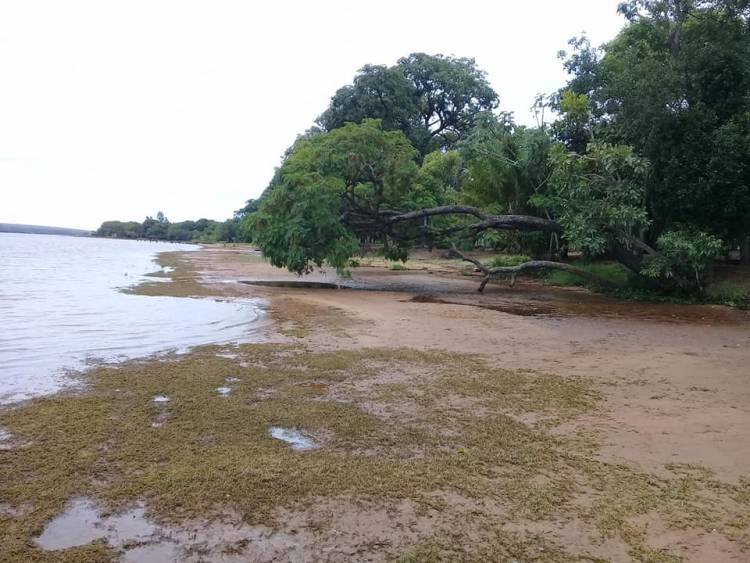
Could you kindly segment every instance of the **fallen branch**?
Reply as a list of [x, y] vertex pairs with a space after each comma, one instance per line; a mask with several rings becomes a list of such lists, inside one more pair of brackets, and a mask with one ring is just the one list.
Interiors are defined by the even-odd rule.
[[619, 285], [607, 278], [598, 275], [578, 267], [566, 263], [543, 260], [533, 260], [514, 266], [489, 267], [483, 264], [478, 260], [465, 255], [458, 251], [454, 245], [451, 252], [463, 260], [473, 264], [485, 275], [478, 289], [481, 294], [487, 284], [493, 276], [504, 275], [511, 275], [511, 279], [510, 286], [513, 287], [515, 280], [515, 276], [524, 272], [551, 269], [566, 271], [574, 274], [605, 287], [618, 287]]

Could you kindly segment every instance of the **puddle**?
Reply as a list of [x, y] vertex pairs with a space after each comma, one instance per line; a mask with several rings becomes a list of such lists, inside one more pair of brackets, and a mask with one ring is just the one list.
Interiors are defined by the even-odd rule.
[[11, 450], [14, 446], [12, 440], [12, 434], [8, 431], [0, 427], [0, 451], [5, 450]]
[[125, 552], [120, 560], [121, 563], [159, 563], [176, 562], [181, 561], [178, 546], [170, 542], [165, 541], [160, 543], [136, 547]]
[[216, 388], [216, 391], [219, 395], [224, 396], [228, 396], [231, 392], [232, 391], [231, 387], [223, 386], [221, 387]]
[[219, 357], [229, 359], [237, 359], [240, 355], [236, 353], [227, 352], [223, 352], [225, 353], [217, 353], [215, 357]]
[[96, 540], [105, 539], [111, 546], [119, 546], [129, 542], [144, 542], [153, 537], [158, 528], [145, 517], [145, 511], [142, 505], [121, 513], [102, 517], [94, 502], [87, 498], [75, 498], [64, 512], [49, 522], [40, 536], [36, 539], [36, 543], [45, 550], [60, 550], [88, 544]]
[[162, 404], [166, 403], [170, 401], [169, 397], [165, 395], [157, 395], [153, 397], [153, 402], [158, 404]]
[[[70, 501], [64, 512], [48, 522], [42, 533], [34, 542], [46, 551], [64, 550], [102, 540], [119, 552], [120, 563], [172, 563], [208, 561], [236, 562], [282, 560], [304, 561], [302, 557], [288, 558], [289, 551], [296, 539], [284, 533], [277, 533], [264, 526], [249, 526], [241, 522], [221, 522], [205, 520], [186, 521], [179, 525], [159, 525], [146, 518], [144, 505], [140, 504], [129, 510], [104, 516], [94, 501], [87, 497], [79, 497]], [[15, 514], [13, 507], [0, 503], [0, 514]]]
[[152, 428], [159, 428], [163, 426], [169, 417], [169, 416], [166, 412], [162, 412], [160, 413], [159, 413], [151, 424]]
[[317, 447], [314, 441], [309, 437], [294, 429], [293, 429], [274, 426], [269, 428], [269, 434], [274, 438], [288, 443], [293, 449], [300, 450], [305, 450]]

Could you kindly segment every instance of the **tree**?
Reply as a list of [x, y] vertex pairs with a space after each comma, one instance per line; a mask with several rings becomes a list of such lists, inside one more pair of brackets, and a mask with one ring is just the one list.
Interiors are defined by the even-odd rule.
[[415, 53], [399, 60], [397, 65], [391, 67], [367, 65], [360, 70], [352, 84], [339, 89], [333, 97], [328, 108], [316, 121], [327, 132], [351, 122], [356, 124], [367, 118], [379, 119], [385, 130], [401, 130], [423, 156], [439, 148], [450, 148], [471, 129], [478, 112], [496, 109], [498, 101], [497, 95], [488, 83], [485, 73], [478, 68], [474, 59]]
[[401, 131], [384, 131], [377, 120], [366, 120], [361, 124], [349, 123], [328, 133], [299, 139], [279, 169], [257, 213], [253, 214], [254, 239], [275, 266], [286, 267], [298, 273], [309, 272], [313, 265], [321, 266], [324, 261], [340, 269], [346, 268], [349, 258], [359, 246], [359, 236], [370, 234], [367, 228], [361, 229], [350, 228], [362, 213], [386, 211], [391, 205], [408, 205], [410, 192], [417, 173], [416, 152]]
[[[593, 138], [611, 143], [630, 145], [651, 163], [646, 186], [646, 203], [652, 222], [646, 236], [651, 245], [664, 233], [686, 224], [719, 236], [728, 242], [750, 236], [750, 184], [747, 173], [747, 117], [750, 107], [750, 37], [748, 1], [727, 0], [632, 0], [621, 4], [621, 10], [631, 22], [615, 39], [600, 50], [594, 49], [584, 40], [574, 41], [574, 53], [566, 60], [566, 68], [574, 75], [566, 87], [574, 96], [587, 96], [589, 115], [582, 126], [571, 126], [572, 122], [580, 123], [567, 114], [553, 127], [558, 138], [578, 152], [585, 152], [584, 146]], [[588, 140], [581, 132], [589, 131]]]
[[[255, 241], [273, 264], [301, 274], [325, 263], [342, 270], [365, 238], [382, 241], [387, 257], [404, 259], [409, 248], [418, 241], [451, 245], [457, 236], [472, 239], [488, 231], [532, 231], [559, 234], [592, 257], [611, 254], [636, 273], [665, 289], [702, 290], [706, 261], [716, 253], [714, 240], [699, 233], [691, 239], [678, 232], [659, 242], [664, 253], [648, 245], [640, 236], [649, 223], [643, 202], [648, 163], [627, 146], [591, 145], [586, 155], [571, 153], [559, 144], [551, 153], [548, 186], [528, 200], [536, 209], [547, 208], [558, 220], [523, 214], [495, 214], [481, 207], [451, 202], [440, 189], [433, 189], [426, 199], [424, 185], [447, 186], [455, 177], [456, 153], [426, 158], [421, 171], [417, 168], [415, 151], [400, 131], [384, 131], [375, 119], [358, 124], [351, 123], [327, 133], [299, 140], [285, 159], [257, 213], [253, 214]], [[454, 246], [454, 251], [480, 268], [486, 275], [480, 290], [492, 276], [543, 268], [565, 269], [592, 279], [598, 277], [571, 265], [541, 260], [527, 262], [513, 267], [488, 268], [461, 254]], [[519, 163], [535, 161], [534, 149], [529, 149], [530, 155], [505, 164], [512, 169], [524, 169]], [[674, 267], [677, 261], [684, 258], [692, 261], [687, 268]]]

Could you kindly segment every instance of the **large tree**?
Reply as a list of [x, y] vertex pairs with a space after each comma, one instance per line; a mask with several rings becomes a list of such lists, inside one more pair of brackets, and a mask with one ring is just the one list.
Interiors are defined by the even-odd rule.
[[[365, 239], [382, 242], [387, 257], [405, 259], [407, 250], [417, 242], [452, 245], [457, 239], [471, 240], [488, 231], [534, 231], [559, 234], [593, 257], [610, 251], [636, 274], [656, 278], [665, 287], [675, 284], [668, 278], [683, 280], [685, 272], [674, 268], [675, 259], [682, 259], [684, 249], [701, 242], [675, 234], [666, 254], [641, 241], [640, 234], [648, 222], [643, 206], [643, 178], [648, 165], [627, 147], [603, 145], [591, 147], [588, 155], [580, 156], [558, 147], [551, 161], [553, 170], [546, 182], [550, 187], [534, 196], [534, 206], [549, 209], [558, 220], [523, 213], [497, 214], [484, 207], [463, 203], [462, 193], [449, 188], [456, 179], [457, 154], [437, 153], [418, 168], [416, 152], [402, 132], [383, 130], [375, 119], [358, 124], [351, 123], [330, 132], [301, 138], [288, 153], [258, 211], [251, 216], [255, 241], [273, 264], [301, 274], [325, 263], [344, 270]], [[541, 268], [567, 269], [589, 277], [587, 273], [564, 263], [534, 260], [511, 268], [488, 268], [474, 261], [486, 274], [485, 283], [491, 276]], [[688, 282], [696, 271], [700, 278], [703, 266], [701, 262], [687, 273]], [[509, 165], [517, 168], [524, 163], [517, 159]], [[711, 259], [695, 254], [701, 260]]]
[[318, 124], [328, 132], [349, 122], [358, 123], [367, 118], [379, 119], [385, 129], [402, 131], [423, 156], [438, 148], [450, 148], [472, 128], [477, 113], [497, 108], [498, 97], [487, 81], [485, 73], [478, 68], [474, 59], [415, 53], [401, 59], [392, 67], [367, 65], [358, 72], [352, 84], [339, 89], [331, 100], [329, 107], [318, 119]]
[[647, 238], [652, 242], [675, 226], [690, 224], [727, 239], [746, 239], [750, 234], [750, 137], [747, 132], [750, 110], [750, 34], [748, 1], [731, 0], [631, 0], [620, 7], [631, 23], [613, 40], [598, 51], [582, 40], [574, 43], [575, 51], [566, 62], [566, 67], [573, 75], [564, 94], [571, 100], [582, 100], [588, 103], [587, 111], [567, 114], [555, 127], [559, 138], [581, 153], [592, 137], [629, 145], [652, 163], [646, 189], [646, 202], [653, 221]]

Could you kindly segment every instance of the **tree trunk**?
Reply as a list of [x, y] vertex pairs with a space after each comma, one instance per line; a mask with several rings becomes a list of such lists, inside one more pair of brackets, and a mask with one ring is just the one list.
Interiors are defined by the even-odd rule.
[[750, 235], [747, 235], [740, 238], [740, 264], [744, 266], [750, 266]]

